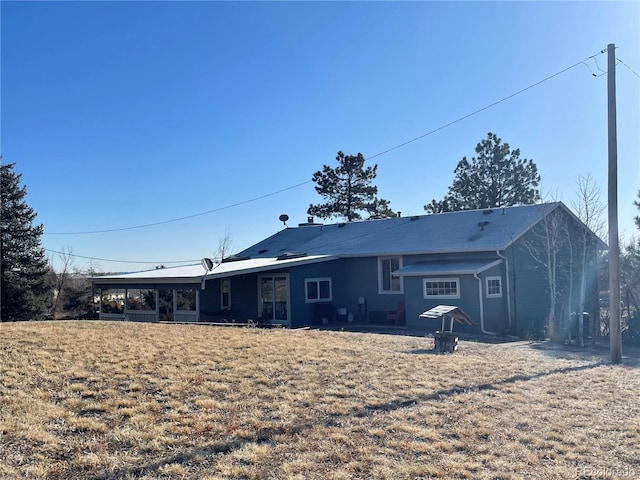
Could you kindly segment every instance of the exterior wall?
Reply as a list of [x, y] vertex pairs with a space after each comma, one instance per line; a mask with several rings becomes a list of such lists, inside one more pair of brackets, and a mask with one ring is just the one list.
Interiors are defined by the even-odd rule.
[[[344, 281], [343, 297], [341, 298], [342, 306], [354, 314], [354, 319], [358, 321], [365, 321], [374, 317], [375, 312], [384, 312], [396, 309], [399, 302], [405, 299], [405, 293], [378, 293], [378, 257], [364, 257], [343, 259]], [[361, 308], [358, 302], [361, 296], [366, 302]]]
[[306, 303], [305, 279], [312, 278], [331, 278], [332, 294], [332, 299], [330, 303], [337, 308], [343, 307], [345, 302], [344, 290], [346, 283], [344, 276], [344, 264], [339, 260], [324, 262], [315, 264], [303, 265], [289, 270], [289, 281], [291, 310], [291, 327], [299, 327], [313, 325], [316, 303]]
[[201, 316], [201, 320], [206, 321], [217, 321], [224, 320], [244, 322], [250, 319], [256, 321], [259, 319], [258, 304], [258, 299], [257, 274], [249, 274], [230, 277], [231, 291], [231, 309], [227, 312], [221, 313], [221, 279], [213, 279], [205, 282], [205, 289], [201, 294], [200, 300]]
[[[483, 307], [484, 311], [484, 327], [486, 331], [502, 334], [509, 334], [509, 312], [507, 304], [508, 298], [506, 267], [504, 262], [483, 272], [479, 276], [482, 282]], [[501, 281], [502, 295], [499, 297], [489, 297], [487, 293], [487, 277], [496, 277], [500, 277]], [[479, 324], [481, 320], [478, 318], [475, 322]], [[476, 286], [478, 282], [476, 279]]]
[[[474, 322], [476, 326], [470, 326], [455, 324], [454, 331], [474, 333], [481, 333], [480, 323], [481, 319], [479, 289], [479, 281], [472, 275], [442, 275], [444, 276], [410, 277], [405, 278], [405, 288], [407, 307], [407, 328], [432, 332], [441, 328], [441, 320], [420, 319], [419, 314], [439, 305], [453, 305], [462, 309]], [[459, 281], [460, 299], [424, 299], [424, 278], [457, 278]], [[490, 302], [495, 305], [489, 305], [487, 300], [501, 300], [483, 298], [485, 325], [490, 318], [491, 324], [496, 325], [502, 321], [501, 309], [497, 308], [497, 302]], [[498, 320], [494, 320], [498, 311], [500, 311], [500, 316]], [[481, 278], [484, 291], [484, 274]], [[493, 315], [487, 315], [487, 310], [491, 311]], [[449, 328], [448, 320], [445, 328]], [[487, 296], [483, 290], [483, 297]]]
[[[482, 306], [485, 330], [491, 332], [505, 334], [509, 324], [507, 303], [507, 284], [505, 264], [502, 263], [487, 270], [478, 275], [480, 281], [470, 274], [465, 275], [447, 274], [410, 277], [405, 277], [405, 296], [407, 308], [407, 327], [414, 329], [432, 332], [441, 328], [441, 321], [420, 319], [420, 314], [436, 306], [444, 304], [458, 306], [473, 320], [476, 326], [454, 325], [454, 331], [474, 333], [482, 333], [481, 324], [481, 312], [480, 287], [482, 292]], [[460, 299], [425, 299], [424, 294], [424, 278], [458, 278], [460, 288]], [[487, 252], [476, 252], [468, 254], [419, 256], [405, 257], [404, 266], [420, 261], [485, 259], [489, 262], [500, 258], [488, 256]], [[497, 276], [501, 278], [502, 286], [502, 296], [493, 298], [487, 297], [486, 286], [486, 280], [487, 276]]]
[[526, 235], [508, 250], [507, 254], [512, 270], [512, 289], [514, 301], [514, 311], [513, 311], [515, 334], [522, 337], [526, 337], [530, 335], [539, 335], [544, 329], [550, 303], [547, 275], [544, 265], [535, 260], [528, 248], [525, 247], [525, 243], [532, 243], [536, 241], [533, 235]]
[[[547, 269], [546, 249], [540, 233], [543, 226], [539, 224], [517, 241], [507, 252], [512, 275], [512, 285], [514, 301], [514, 333], [522, 337], [547, 334], [547, 320], [551, 303]], [[578, 224], [561, 210], [561, 217], [555, 231], [562, 229], [564, 236], [560, 238], [562, 245], [557, 248], [556, 287], [556, 302], [555, 315], [557, 320], [556, 335], [560, 337], [577, 334], [577, 325], [571, 321], [571, 313], [579, 311], [580, 297], [581, 257], [582, 251], [576, 239], [579, 238]], [[587, 255], [585, 310], [591, 315], [598, 315], [597, 280], [597, 253], [595, 244], [592, 240]], [[574, 244], [572, 249], [567, 243], [570, 238]], [[585, 330], [585, 336], [590, 333]]]

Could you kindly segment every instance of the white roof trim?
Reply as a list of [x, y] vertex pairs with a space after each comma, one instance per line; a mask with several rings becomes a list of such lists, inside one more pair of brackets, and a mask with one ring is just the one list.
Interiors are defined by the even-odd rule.
[[167, 268], [124, 274], [93, 277], [90, 279], [96, 284], [108, 284], [112, 285], [121, 284], [196, 284], [210, 279], [221, 278], [242, 274], [247, 274], [289, 267], [334, 260], [339, 257], [329, 255], [317, 255], [280, 260], [274, 257], [266, 258], [258, 258], [228, 262], [217, 264], [211, 271], [206, 272], [201, 264], [178, 267]]

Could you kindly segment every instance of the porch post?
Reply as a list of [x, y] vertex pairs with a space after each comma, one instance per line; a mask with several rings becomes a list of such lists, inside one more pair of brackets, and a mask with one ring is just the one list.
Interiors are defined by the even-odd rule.
[[99, 288], [99, 319], [102, 320], [103, 308], [103, 297], [102, 293], [103, 289], [101, 288]]
[[175, 317], [177, 309], [177, 289], [173, 289], [172, 292], [172, 302], [173, 306], [172, 313], [172, 319], [175, 323]]
[[195, 289], [196, 299], [196, 322], [199, 322], [200, 320], [200, 291], [199, 289]]
[[154, 289], [155, 295], [155, 318], [156, 322], [159, 322], [160, 320], [159, 315], [160, 311], [159, 304], [159, 289], [155, 288], [157, 289]]

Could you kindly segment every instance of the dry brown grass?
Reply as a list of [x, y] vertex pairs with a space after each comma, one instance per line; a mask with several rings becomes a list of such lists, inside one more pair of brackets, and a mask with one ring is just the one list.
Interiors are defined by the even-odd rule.
[[121, 479], [246, 478], [337, 479], [360, 478], [432, 478], [551, 479], [640, 477], [640, 369], [630, 360], [626, 366], [613, 366], [595, 354], [543, 349], [524, 343], [490, 345], [463, 341], [458, 354], [441, 356], [431, 354], [432, 340], [426, 338], [335, 332], [239, 329], [181, 325], [91, 322], [1, 323], [0, 329], [0, 478], [76, 478]]

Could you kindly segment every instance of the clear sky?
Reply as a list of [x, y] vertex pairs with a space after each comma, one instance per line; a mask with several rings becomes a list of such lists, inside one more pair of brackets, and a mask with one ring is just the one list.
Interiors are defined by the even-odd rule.
[[[490, 130], [537, 164], [547, 198], [570, 202], [575, 198], [577, 174], [591, 174], [607, 198], [607, 54], [601, 52], [610, 42], [617, 45], [617, 98], [620, 231], [626, 240], [635, 234], [633, 201], [640, 186], [640, 2], [630, 2], [168, 2], [1, 2], [1, 150], [4, 163], [14, 163], [28, 189], [27, 201], [44, 225], [43, 247], [53, 252], [70, 247], [77, 256], [98, 258], [91, 264], [100, 271], [135, 271], [214, 255], [225, 232], [231, 234], [233, 251], [240, 250], [283, 228], [278, 215], [288, 213], [290, 226], [305, 221], [308, 205], [322, 201], [309, 179], [324, 164], [335, 165], [335, 152], [361, 153], [378, 167], [378, 193], [404, 215], [424, 214], [423, 205], [444, 195], [460, 158], [473, 156], [475, 146]], [[387, 153], [378, 154], [463, 117], [581, 62], [585, 62], [492, 107]], [[90, 260], [76, 257], [73, 266], [87, 269]]]

